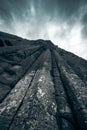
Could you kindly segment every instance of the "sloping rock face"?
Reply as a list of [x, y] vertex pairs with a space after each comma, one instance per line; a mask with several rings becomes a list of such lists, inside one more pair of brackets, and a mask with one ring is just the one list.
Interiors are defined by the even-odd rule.
[[87, 61], [79, 57], [56, 46], [50, 41], [39, 40], [35, 41], [31, 41], [12, 35], [0, 32], [0, 130], [87, 130]]

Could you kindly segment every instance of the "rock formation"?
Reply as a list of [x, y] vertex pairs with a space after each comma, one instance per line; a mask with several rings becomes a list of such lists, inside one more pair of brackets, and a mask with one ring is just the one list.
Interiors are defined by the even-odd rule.
[[36, 40], [36, 41], [24, 39], [16, 36], [1, 32], [0, 33], [0, 130], [87, 130], [87, 61], [77, 56], [58, 47], [54, 45], [51, 41], [41, 40]]

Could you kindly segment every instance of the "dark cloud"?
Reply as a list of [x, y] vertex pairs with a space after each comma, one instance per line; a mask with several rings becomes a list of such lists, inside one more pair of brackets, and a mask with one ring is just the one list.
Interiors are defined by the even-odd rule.
[[[80, 30], [81, 34], [81, 38], [84, 40], [85, 38], [87, 41], [87, 0], [0, 0], [0, 30], [2, 31], [6, 31], [10, 33], [15, 33], [15, 34], [30, 38], [34, 39], [35, 38], [49, 38], [47, 39], [54, 37], [53, 39], [57, 38], [59, 40], [64, 39], [65, 43], [67, 39], [70, 42], [73, 42], [73, 38], [74, 39], [76, 39], [73, 32], [75, 31], [75, 35], [77, 35], [77, 33], [79, 38], [78, 30]], [[71, 35], [73, 37], [72, 40], [72, 41], [70, 41], [69, 37], [67, 36]], [[70, 43], [67, 43], [67, 47], [72, 45], [68, 45]], [[87, 46], [86, 42], [85, 43]]]
[[55, 19], [59, 21], [64, 22], [64, 20], [68, 22], [73, 23], [72, 21], [74, 20], [75, 22], [77, 15], [78, 17], [78, 12], [80, 8], [86, 4], [87, 4], [87, 1], [85, 0], [0, 0], [0, 17], [5, 21], [9, 23], [10, 21], [11, 19], [12, 21], [12, 16], [13, 14], [20, 19], [25, 19], [23, 18], [27, 19], [24, 17], [31, 17], [28, 19], [32, 19], [31, 13], [30, 9], [32, 5], [34, 6], [36, 13], [36, 18], [41, 20], [42, 17], [42, 23], [43, 21], [43, 17], [46, 18], [47, 18], [47, 15], [48, 17], [49, 15], [48, 20], [51, 19], [49, 20]]
[[5, 21], [5, 18], [7, 18], [7, 22], [9, 22], [9, 20], [12, 20], [12, 13], [16, 14], [16, 15], [21, 17], [24, 11], [27, 6], [27, 1], [25, 0], [18, 0], [20, 1], [14, 0], [0, 0], [0, 15]]
[[[59, 16], [55, 18], [65, 18], [67, 20], [66, 18], [68, 18], [68, 19], [72, 17], [72, 16], [76, 16], [80, 7], [87, 3], [85, 0], [0, 0], [0, 15], [3, 19], [8, 18], [8, 22], [10, 18], [11, 20], [12, 15], [11, 17], [12, 13], [17, 14], [15, 15], [20, 17], [20, 18], [25, 16], [28, 15], [29, 15], [29, 13], [32, 13], [30, 12], [28, 12], [28, 14], [27, 13], [27, 11], [31, 10], [30, 9], [30, 5], [31, 7], [32, 3], [35, 8], [37, 14], [37, 18], [40, 17], [45, 17], [43, 16], [48, 15], [53, 18], [55, 17], [55, 15]], [[25, 13], [26, 15], [24, 15]]]
[[87, 38], [87, 11], [83, 16], [81, 21], [83, 26], [82, 27], [82, 36], [84, 38], [82, 39]]

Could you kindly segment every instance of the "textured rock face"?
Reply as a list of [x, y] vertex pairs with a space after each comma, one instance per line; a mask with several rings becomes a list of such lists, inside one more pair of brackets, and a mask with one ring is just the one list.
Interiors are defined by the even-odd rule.
[[51, 41], [38, 40], [36, 41], [30, 41], [19, 37], [4, 33], [0, 32], [0, 130], [87, 130], [87, 61], [73, 54], [55, 46]]

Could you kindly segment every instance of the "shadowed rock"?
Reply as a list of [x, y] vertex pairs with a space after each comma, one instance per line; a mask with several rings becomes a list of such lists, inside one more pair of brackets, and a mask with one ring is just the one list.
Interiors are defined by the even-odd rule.
[[0, 32], [0, 130], [87, 130], [87, 61], [81, 58], [54, 45], [51, 41], [47, 40], [28, 40], [12, 35], [6, 33]]

